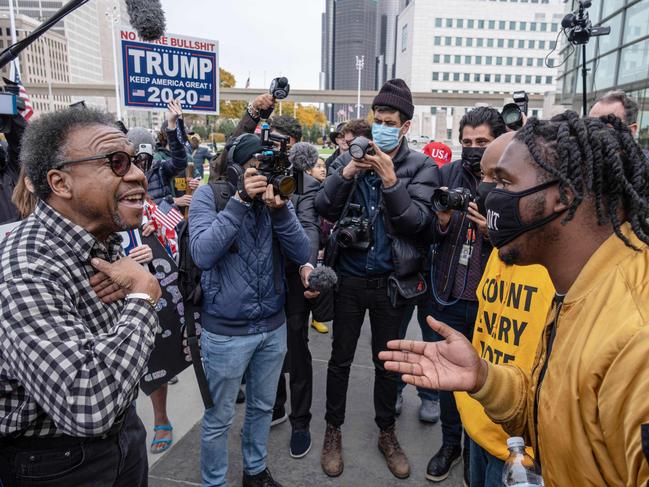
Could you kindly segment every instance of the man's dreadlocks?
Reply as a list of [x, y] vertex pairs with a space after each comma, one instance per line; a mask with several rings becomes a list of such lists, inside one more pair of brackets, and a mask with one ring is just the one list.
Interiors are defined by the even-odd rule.
[[[545, 122], [532, 117], [516, 136], [516, 140], [525, 143], [536, 164], [549, 174], [549, 178], [558, 180], [561, 201], [569, 206], [564, 222], [570, 221], [583, 200], [591, 194], [594, 200], [598, 224], [603, 225], [610, 221], [616, 234], [628, 247], [635, 248], [621, 232], [621, 215], [629, 221], [636, 236], [649, 245], [649, 163], [625, 123], [613, 115], [596, 118], [580, 118], [575, 112], [567, 111]], [[567, 189], [574, 195], [573, 202], [568, 202]]]

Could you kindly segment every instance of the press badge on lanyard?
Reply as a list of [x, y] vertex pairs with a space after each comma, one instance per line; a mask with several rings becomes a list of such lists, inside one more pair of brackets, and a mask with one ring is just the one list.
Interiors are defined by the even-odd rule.
[[467, 239], [462, 248], [459, 260], [459, 264], [463, 266], [468, 266], [473, 250], [473, 245], [475, 241], [476, 236], [474, 231], [470, 226], [467, 232]]

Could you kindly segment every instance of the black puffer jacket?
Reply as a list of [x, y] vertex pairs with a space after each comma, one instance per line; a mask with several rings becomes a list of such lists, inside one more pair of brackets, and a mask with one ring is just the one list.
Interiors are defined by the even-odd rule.
[[[315, 208], [314, 201], [317, 193], [320, 188], [320, 182], [311, 176], [303, 173], [304, 181], [304, 186], [303, 193], [299, 195], [295, 194], [291, 197], [297, 216], [308, 237], [310, 245], [310, 256], [308, 262], [315, 266], [317, 261], [321, 238], [320, 219]], [[287, 272], [297, 271], [299, 267], [297, 264], [287, 263]]]
[[[426, 155], [409, 149], [407, 142], [404, 140], [393, 160], [398, 181], [396, 185], [383, 191], [383, 201], [382, 214], [389, 234], [393, 241], [397, 239], [408, 243], [420, 250], [422, 255], [426, 254], [430, 238], [433, 213], [430, 204], [430, 200], [433, 189], [439, 185], [438, 166]], [[342, 173], [343, 169], [352, 159], [347, 151], [332, 163], [328, 176], [317, 194], [315, 202], [316, 210], [327, 220], [334, 222], [339, 219], [354, 183], [343, 178]], [[393, 258], [397, 272], [404, 255], [394, 255], [394, 250], [405, 246], [393, 245]]]

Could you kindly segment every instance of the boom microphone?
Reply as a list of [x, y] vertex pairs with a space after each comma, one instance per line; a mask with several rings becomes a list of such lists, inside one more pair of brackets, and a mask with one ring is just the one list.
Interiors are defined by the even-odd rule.
[[318, 266], [313, 270], [309, 276], [309, 290], [315, 292], [325, 292], [333, 288], [337, 284], [338, 278], [336, 273], [332, 268], [325, 266]]
[[160, 0], [126, 0], [127, 9], [131, 25], [137, 32], [139, 37], [145, 41], [153, 41], [161, 38], [164, 34], [166, 29], [165, 16], [161, 5]]
[[315, 146], [306, 142], [299, 142], [294, 145], [291, 148], [288, 155], [289, 162], [298, 170], [303, 172], [313, 167], [317, 162], [319, 157], [319, 153]]

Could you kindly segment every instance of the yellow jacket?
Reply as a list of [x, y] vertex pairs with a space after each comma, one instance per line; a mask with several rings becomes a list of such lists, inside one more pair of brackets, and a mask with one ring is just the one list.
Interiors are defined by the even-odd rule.
[[526, 435], [541, 461], [545, 485], [549, 487], [583, 486], [646, 486], [649, 479], [649, 248], [633, 234], [629, 225], [625, 224], [622, 232], [641, 252], [634, 252], [613, 234], [592, 256], [568, 292], [558, 315], [555, 338], [538, 398], [538, 422], [535, 422], [535, 400], [541, 372], [546, 362], [547, 346], [556, 312], [551, 310], [530, 377], [515, 366], [499, 366], [490, 364], [486, 384], [473, 397], [482, 403], [488, 415], [512, 435]]
[[[477, 294], [479, 306], [473, 334], [473, 346], [482, 358], [492, 363], [515, 365], [528, 375], [531, 371], [547, 316], [555, 295], [555, 290], [546, 269], [541, 265], [521, 266], [506, 266], [498, 256], [498, 251], [494, 249], [490, 257], [477, 290]], [[464, 392], [455, 392], [455, 398], [464, 429], [475, 442], [492, 455], [505, 461], [509, 455], [506, 442], [509, 436], [500, 425], [494, 423], [485, 413], [481, 404]]]

